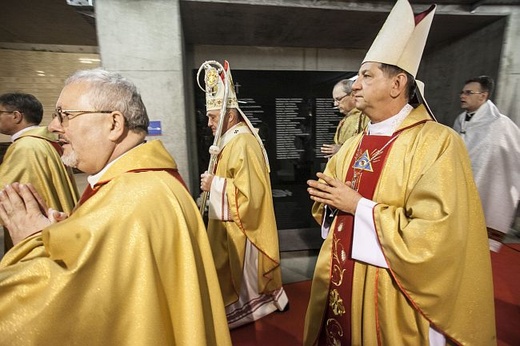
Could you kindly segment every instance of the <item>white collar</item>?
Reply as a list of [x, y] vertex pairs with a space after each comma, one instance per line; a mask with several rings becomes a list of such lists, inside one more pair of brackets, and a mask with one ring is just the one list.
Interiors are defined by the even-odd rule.
[[124, 153], [107, 164], [102, 170], [95, 174], [87, 176], [87, 180], [88, 182], [92, 188], [94, 187], [96, 183], [98, 183], [103, 174], [116, 162], [125, 155], [132, 150], [143, 144], [144, 143], [142, 143]]
[[376, 135], [391, 136], [399, 126], [402, 122], [410, 113], [413, 109], [412, 105], [406, 104], [401, 110], [400, 112], [393, 116], [383, 121], [374, 124], [370, 122], [368, 125], [368, 135]]
[[37, 127], [38, 127], [37, 125], [33, 125], [25, 128], [19, 131], [11, 136], [11, 142], [13, 142], [19, 138], [22, 134], [28, 131]]

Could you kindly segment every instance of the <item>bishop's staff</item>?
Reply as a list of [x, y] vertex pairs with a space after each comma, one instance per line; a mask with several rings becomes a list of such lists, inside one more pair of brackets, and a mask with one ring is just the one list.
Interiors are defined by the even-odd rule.
[[[220, 115], [215, 134], [213, 144], [209, 147], [210, 158], [207, 172], [212, 174], [215, 167], [220, 150], [220, 141], [222, 129], [227, 109], [227, 100], [229, 92], [229, 81], [226, 80], [226, 70], [219, 62], [212, 60], [206, 61], [199, 67], [197, 74], [197, 83], [200, 89], [206, 92], [204, 93], [213, 95], [218, 92], [219, 78], [222, 79], [224, 86], [224, 93], [222, 101], [222, 106], [220, 110]], [[208, 191], [203, 191], [200, 203], [200, 212], [202, 216], [204, 214], [209, 193]], [[204, 69], [205, 75], [204, 79], [205, 83], [205, 87], [202, 87], [200, 83], [200, 74]], [[224, 60], [224, 64], [227, 68], [228, 62]]]

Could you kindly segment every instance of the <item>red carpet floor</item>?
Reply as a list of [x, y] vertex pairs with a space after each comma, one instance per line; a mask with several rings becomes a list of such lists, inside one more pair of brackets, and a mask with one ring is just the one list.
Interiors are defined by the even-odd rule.
[[275, 312], [253, 323], [231, 330], [231, 334], [233, 345], [248, 346], [258, 345], [281, 346], [302, 345], [303, 341], [303, 335], [304, 321], [307, 304], [310, 294], [311, 280], [283, 285], [288, 297], [290, 306], [289, 310], [284, 312]]
[[495, 309], [497, 324], [497, 328], [498, 346], [516, 346], [520, 345], [520, 244], [507, 244], [501, 248], [499, 253], [491, 252], [493, 269], [493, 275], [495, 294]]
[[[283, 346], [302, 345], [305, 313], [310, 293], [310, 280], [283, 285], [290, 300], [290, 309], [284, 313], [277, 312], [269, 315], [254, 323], [240, 327], [231, 331], [233, 346], [251, 346], [258, 345]], [[492, 253], [492, 259], [495, 293], [495, 301], [497, 326], [498, 346], [520, 346], [520, 244], [509, 244], [501, 249], [500, 254]]]

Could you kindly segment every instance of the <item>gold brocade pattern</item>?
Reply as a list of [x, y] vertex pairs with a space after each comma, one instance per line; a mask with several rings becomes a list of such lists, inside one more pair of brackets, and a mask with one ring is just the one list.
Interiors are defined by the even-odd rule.
[[341, 346], [341, 342], [340, 339], [344, 336], [344, 332], [342, 327], [341, 326], [336, 320], [332, 319], [328, 319], [326, 322], [327, 337], [327, 341], [328, 345], [335, 346]]
[[333, 255], [332, 253], [333, 259], [332, 264], [331, 283], [336, 286], [340, 286], [343, 282], [343, 277], [345, 273], [345, 269], [344, 269], [342, 264], [344, 264], [347, 256], [344, 248], [335, 234], [334, 233], [333, 240]]
[[[336, 318], [345, 314], [346, 310], [343, 300], [338, 289], [334, 288], [330, 290], [329, 297], [329, 305], [335, 317], [329, 317], [325, 324], [326, 333], [327, 345], [341, 345], [341, 338], [345, 335], [340, 321]], [[340, 285], [332, 284], [337, 287]]]
[[346, 253], [344, 248], [336, 234], [337, 230], [335, 230], [333, 238], [332, 265], [331, 277], [330, 281], [333, 288], [330, 289], [329, 296], [329, 306], [334, 316], [329, 316], [326, 322], [325, 327], [326, 331], [327, 345], [341, 345], [341, 338], [345, 335], [342, 326], [341, 328], [342, 323], [336, 318], [344, 315], [347, 312], [339, 288], [343, 284], [344, 274], [350, 275], [350, 273], [346, 273], [346, 268], [343, 267], [346, 259]]
[[[351, 345], [351, 308], [353, 280], [355, 261], [351, 258], [352, 244], [352, 235], [354, 231], [354, 217], [339, 211], [335, 217], [335, 226], [333, 230], [333, 239], [329, 302], [329, 308], [326, 313], [327, 321], [320, 339], [328, 345], [344, 344]], [[382, 169], [382, 164], [390, 149], [390, 145], [397, 136], [389, 138], [382, 136], [363, 136], [356, 151], [356, 155], [350, 164], [351, 168], [347, 172], [345, 179], [354, 181], [358, 172], [367, 171], [365, 184], [354, 186], [364, 198], [371, 199]], [[336, 327], [341, 325], [341, 331]], [[372, 158], [368, 153], [372, 152]]]
[[343, 300], [340, 295], [337, 289], [332, 289], [330, 295], [329, 299], [329, 303], [335, 315], [342, 315], [346, 312], [345, 307], [343, 303]]
[[[216, 99], [208, 99], [206, 103], [206, 107], [213, 109], [217, 109], [221, 108], [223, 104], [223, 100], [218, 98], [214, 98]], [[238, 101], [235, 97], [228, 97], [227, 102], [227, 107], [230, 108], [237, 105]]]

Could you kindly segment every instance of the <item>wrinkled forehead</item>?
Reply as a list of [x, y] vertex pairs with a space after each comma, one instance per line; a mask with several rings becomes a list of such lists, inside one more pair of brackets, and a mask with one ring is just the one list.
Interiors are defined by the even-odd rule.
[[58, 108], [69, 109], [74, 109], [78, 106], [91, 106], [89, 101], [90, 97], [89, 93], [91, 90], [87, 84], [88, 83], [73, 83], [65, 86], [64, 87], [61, 92], [56, 105]]
[[206, 116], [211, 119], [218, 119], [220, 112], [221, 111], [215, 110], [211, 110], [206, 113]]
[[365, 62], [360, 66], [358, 73], [358, 76], [361, 75], [366, 72], [373, 72], [371, 73], [377, 72], [381, 72], [382, 74], [381, 63], [378, 62], [369, 61]]

